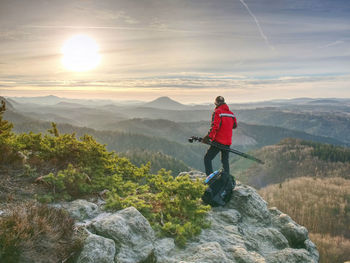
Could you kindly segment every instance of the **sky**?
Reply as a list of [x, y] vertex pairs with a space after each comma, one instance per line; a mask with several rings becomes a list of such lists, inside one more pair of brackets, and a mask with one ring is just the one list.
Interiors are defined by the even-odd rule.
[[[54, 95], [62, 97], [125, 100], [150, 100], [162, 96], [168, 96], [184, 103], [195, 103], [212, 101], [218, 95], [224, 96], [231, 103], [303, 97], [324, 98], [335, 97], [350, 98], [350, 0], [151, 0], [0, 0], [0, 96], [39, 96]], [[83, 72], [72, 71], [62, 64], [62, 48], [67, 39], [80, 34], [87, 35], [97, 43], [101, 60], [96, 68]]]

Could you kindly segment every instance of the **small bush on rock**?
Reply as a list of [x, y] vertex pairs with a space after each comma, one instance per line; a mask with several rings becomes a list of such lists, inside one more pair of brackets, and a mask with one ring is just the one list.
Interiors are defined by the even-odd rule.
[[168, 236], [175, 237], [175, 240], [179, 246], [184, 246], [187, 240], [200, 233], [202, 228], [208, 227], [209, 224], [205, 217], [210, 208], [209, 206], [205, 206], [201, 203], [200, 199], [205, 189], [203, 183], [198, 180], [194, 183], [188, 176], [172, 177], [170, 173], [162, 169], [155, 175], [150, 174], [140, 179], [138, 184], [130, 182], [126, 183], [131, 187], [123, 186], [129, 190], [120, 193], [119, 195], [116, 191], [111, 192], [108, 197], [106, 207], [108, 209], [122, 209], [133, 205], [137, 209], [148, 219], [152, 226], [162, 234]]

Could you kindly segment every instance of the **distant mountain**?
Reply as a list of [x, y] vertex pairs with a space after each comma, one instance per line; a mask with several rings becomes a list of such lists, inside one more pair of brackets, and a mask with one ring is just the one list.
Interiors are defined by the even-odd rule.
[[63, 99], [59, 97], [52, 95], [48, 95], [48, 96], [30, 97], [11, 97], [11, 99], [19, 103], [25, 103], [36, 104], [49, 105], [53, 105], [63, 101]]
[[82, 104], [75, 103], [62, 101], [58, 103], [53, 106], [61, 107], [74, 108], [80, 108], [85, 106]]
[[[66, 123], [71, 124], [75, 126], [82, 126], [89, 127], [97, 129], [104, 129], [104, 126], [108, 123], [119, 121], [125, 119], [123, 114], [116, 112], [112, 112], [108, 110], [103, 110], [102, 107], [94, 107], [83, 105], [76, 103], [72, 103], [63, 101], [53, 105], [24, 104], [16, 105], [16, 111], [24, 116], [42, 121], [45, 121], [61, 123]], [[16, 121], [12, 121], [16, 124]]]
[[180, 103], [168, 97], [164, 96], [165, 97], [160, 97], [150, 102], [144, 104], [142, 107], [158, 108], [162, 109], [179, 110], [187, 108], [187, 106]]
[[332, 104], [339, 103], [341, 102], [337, 99], [320, 99], [318, 100], [314, 100], [307, 103], [311, 104]]
[[60, 97], [52, 95], [48, 95], [50, 96], [29, 97], [11, 97], [12, 100], [17, 102], [21, 104], [27, 104], [48, 105], [56, 105], [62, 102], [63, 103], [67, 103], [80, 104], [86, 106], [93, 106], [91, 107], [101, 106], [109, 104], [113, 104], [113, 100], [92, 99], [73, 99]]
[[324, 104], [322, 112], [317, 108], [309, 106], [309, 108], [304, 108], [300, 106], [292, 110], [290, 109], [283, 110], [279, 109], [262, 109], [236, 110], [235, 113], [238, 119], [246, 123], [258, 125], [272, 126], [301, 131], [314, 135], [334, 138], [343, 142], [350, 143], [350, 114], [349, 116], [350, 107], [345, 107], [342, 109], [337, 108], [333, 109], [329, 106], [327, 108]]
[[[94, 101], [85, 100], [85, 103], [91, 103], [87, 106], [81, 106], [79, 100], [67, 100], [61, 101], [54, 105], [42, 105], [25, 103], [13, 105], [19, 114], [40, 120], [61, 123], [68, 123], [75, 126], [88, 127], [99, 130], [117, 130], [129, 133], [161, 137], [174, 141], [182, 143], [191, 135], [204, 136], [210, 127], [210, 118], [214, 106], [199, 109], [195, 106], [186, 106], [167, 97], [161, 97], [140, 107], [135, 106], [135, 104], [127, 105], [108, 104], [102, 105], [94, 104]], [[234, 132], [233, 141], [234, 146], [242, 147], [242, 150], [252, 149], [267, 145], [275, 144], [284, 138], [289, 137], [339, 145], [345, 145], [350, 144], [350, 137], [349, 133], [350, 125], [350, 107], [339, 99], [339, 104], [320, 103], [311, 105], [307, 103], [265, 108], [249, 108], [232, 109], [238, 118], [239, 128]], [[309, 101], [305, 98], [298, 101]], [[181, 110], [175, 110], [178, 106]], [[18, 116], [13, 116], [18, 119]]]

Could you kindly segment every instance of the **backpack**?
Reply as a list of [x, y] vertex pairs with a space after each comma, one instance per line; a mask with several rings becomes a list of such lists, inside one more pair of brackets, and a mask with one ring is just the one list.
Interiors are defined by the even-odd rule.
[[208, 176], [205, 182], [208, 186], [204, 193], [202, 197], [203, 202], [210, 205], [214, 207], [219, 206], [223, 206], [230, 201], [234, 187], [235, 187], [236, 183], [233, 177], [222, 170], [218, 170]]

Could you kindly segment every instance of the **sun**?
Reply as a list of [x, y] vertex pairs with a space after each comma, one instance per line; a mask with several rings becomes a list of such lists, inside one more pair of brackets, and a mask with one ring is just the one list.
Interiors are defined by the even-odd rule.
[[65, 41], [62, 47], [61, 51], [63, 55], [61, 62], [64, 67], [69, 70], [79, 72], [88, 71], [93, 69], [97, 67], [101, 60], [101, 56], [99, 53], [99, 48], [95, 40], [87, 35], [79, 34], [72, 37]]

